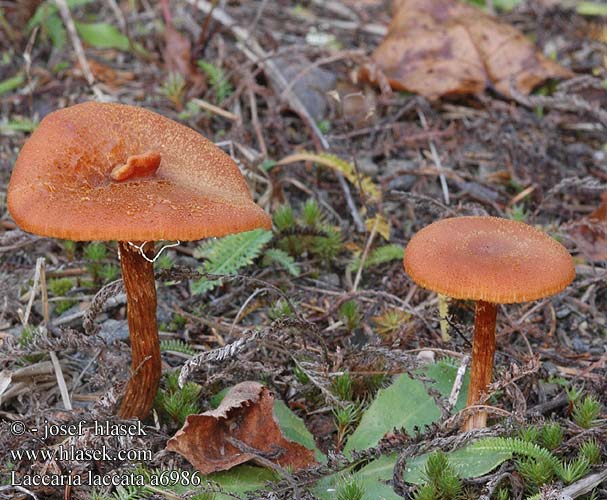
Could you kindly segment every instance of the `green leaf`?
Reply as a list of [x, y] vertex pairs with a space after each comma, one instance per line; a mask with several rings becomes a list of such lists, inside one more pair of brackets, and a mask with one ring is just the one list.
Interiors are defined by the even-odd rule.
[[319, 462], [326, 462], [326, 457], [317, 447], [313, 437], [306, 427], [302, 419], [292, 412], [282, 400], [275, 400], [273, 410], [277, 421], [283, 434], [287, 439], [298, 443], [314, 451], [316, 458]]
[[29, 118], [15, 118], [6, 123], [0, 124], [0, 132], [8, 133], [6, 131], [21, 132], [33, 132], [36, 128], [38, 126], [38, 122]]
[[[513, 454], [510, 450], [496, 450], [484, 445], [483, 439], [447, 454], [450, 463], [458, 475], [463, 478], [470, 478], [479, 477], [488, 473], [503, 462], [512, 458]], [[416, 457], [407, 463], [405, 471], [405, 480], [410, 483], [417, 484], [423, 484], [423, 474], [429, 453]], [[393, 463], [396, 464], [396, 457]]]
[[504, 11], [510, 11], [512, 10], [519, 5], [522, 1], [523, 0], [494, 0], [494, 7], [497, 9]]
[[[439, 418], [440, 413], [433, 400], [425, 391], [423, 384], [405, 375], [401, 375], [398, 380], [387, 389], [381, 390], [363, 417], [359, 426], [349, 439], [343, 452], [362, 450], [377, 444], [383, 435], [395, 428], [403, 427], [409, 431], [415, 426], [421, 427]], [[488, 473], [505, 461], [510, 459], [516, 454], [548, 461], [554, 467], [558, 467], [558, 460], [547, 450], [533, 443], [529, 443], [517, 438], [490, 437], [482, 439], [447, 454], [449, 462], [461, 478], [479, 477]], [[398, 454], [381, 457], [368, 463], [358, 471], [353, 473], [353, 477], [361, 482], [365, 490], [364, 500], [400, 500], [399, 496], [394, 493], [390, 484]], [[450, 393], [459, 363], [452, 360], [446, 359], [419, 370], [434, 381], [434, 386], [444, 397]], [[430, 453], [411, 458], [406, 464], [404, 478], [408, 483], [422, 484], [425, 465]], [[314, 488], [314, 493], [322, 500], [337, 500], [336, 490], [341, 474], [334, 474], [318, 482]], [[456, 408], [464, 404], [468, 381], [466, 376]]]
[[271, 248], [266, 251], [263, 260], [263, 264], [267, 266], [273, 263], [278, 265], [287, 271], [293, 276], [298, 277], [301, 273], [301, 268], [295, 261], [292, 256], [283, 250], [275, 248]]
[[[257, 229], [251, 231], [234, 234], [221, 238], [207, 241], [198, 247], [194, 252], [194, 258], [206, 258], [201, 271], [211, 274], [222, 275], [236, 275], [240, 269], [251, 264], [256, 257], [260, 254], [263, 248], [272, 238], [271, 231]], [[221, 282], [217, 280], [210, 281], [206, 277], [192, 282], [191, 287], [192, 294], [200, 294], [213, 288]]]
[[[365, 490], [365, 494], [361, 500], [402, 500], [402, 498], [394, 492], [391, 485], [386, 482], [392, 480], [392, 474], [397, 457], [397, 455], [386, 455], [375, 460], [359, 471], [353, 474], [353, 479], [359, 481]], [[313, 494], [322, 500], [337, 500], [337, 486], [342, 477], [341, 473], [329, 476], [323, 479], [316, 484], [312, 490]]]
[[[42, 3], [28, 22], [27, 29], [28, 33], [37, 25], [43, 24], [47, 18], [58, 13], [58, 8], [53, 0], [48, 0]], [[93, 0], [67, 0], [67, 5], [70, 10], [93, 2]]]
[[395, 429], [403, 428], [410, 432], [416, 427], [422, 428], [438, 420], [441, 415], [440, 411], [432, 397], [428, 395], [423, 384], [403, 374], [389, 387], [380, 391], [363, 416], [359, 425], [349, 439], [344, 449], [344, 453], [348, 454], [353, 451], [360, 451], [377, 445], [384, 435]]
[[[452, 359], [442, 359], [436, 363], [430, 364], [421, 370], [426, 376], [434, 380], [433, 386], [447, 399], [451, 392], [457, 373], [459, 367], [459, 363]], [[470, 375], [467, 369], [463, 382], [455, 407], [453, 408], [453, 412], [457, 412], [464, 408], [466, 404]]]
[[581, 15], [594, 16], [607, 16], [607, 4], [603, 3], [595, 2], [584, 1], [577, 4], [576, 8], [576, 12]]
[[18, 88], [24, 83], [25, 79], [22, 73], [21, 72], [0, 82], [0, 95], [10, 92]]
[[[254, 490], [265, 489], [266, 482], [278, 479], [273, 471], [264, 468], [243, 464], [226, 471], [218, 472], [204, 477], [209, 480], [218, 483], [225, 491], [237, 494], [243, 494]], [[220, 494], [216, 494], [216, 500], [233, 500], [233, 497]]]
[[[505, 461], [512, 458], [512, 451], [497, 451], [484, 445], [481, 440], [447, 454], [450, 463], [458, 474], [463, 478], [479, 477], [488, 473]], [[394, 467], [398, 458], [398, 453], [380, 457], [380, 458], [371, 462], [357, 472], [352, 475], [361, 482], [366, 490], [363, 500], [375, 500], [379, 499], [392, 500], [403, 500], [393, 490], [389, 483], [392, 479]], [[412, 484], [422, 484], [425, 466], [429, 453], [411, 459], [406, 462], [404, 480]], [[332, 500], [337, 499], [335, 489], [340, 476], [336, 474], [319, 482], [314, 489], [314, 493], [322, 500]]]
[[57, 50], [61, 50], [65, 45], [67, 41], [67, 33], [62, 21], [57, 13], [47, 17], [42, 25], [43, 33], [46, 33], [50, 39], [52, 44]]
[[130, 43], [128, 38], [124, 35], [113, 25], [106, 23], [90, 23], [76, 22], [75, 24], [79, 35], [87, 44], [99, 49], [116, 49], [126, 51], [130, 50]]

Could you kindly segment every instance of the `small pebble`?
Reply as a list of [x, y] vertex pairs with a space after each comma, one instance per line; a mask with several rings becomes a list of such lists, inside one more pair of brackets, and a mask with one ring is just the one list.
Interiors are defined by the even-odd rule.
[[335, 288], [339, 288], [341, 284], [340, 278], [337, 274], [333, 273], [322, 275], [322, 279], [317, 280], [316, 286], [322, 287], [327, 286]]
[[118, 320], [108, 319], [101, 324], [100, 329], [99, 335], [109, 344], [113, 343], [120, 340], [124, 341], [128, 340], [129, 336], [128, 324], [126, 320]]
[[388, 190], [407, 190], [411, 189], [418, 179], [415, 175], [402, 175], [395, 178], [391, 180], [388, 184]]
[[373, 161], [371, 157], [367, 156], [362, 156], [364, 157], [357, 158], [356, 163], [358, 170], [362, 173], [369, 176], [373, 177], [377, 175], [379, 171], [379, 168], [376, 162]]
[[588, 344], [578, 337], [574, 337], [576, 338], [573, 338], [571, 343], [572, 347], [576, 352], [583, 353], [588, 352], [589, 348]]
[[422, 350], [424, 351], [420, 351], [417, 355], [417, 359], [422, 363], [427, 364], [433, 363], [435, 360], [435, 353], [434, 351], [426, 350]]

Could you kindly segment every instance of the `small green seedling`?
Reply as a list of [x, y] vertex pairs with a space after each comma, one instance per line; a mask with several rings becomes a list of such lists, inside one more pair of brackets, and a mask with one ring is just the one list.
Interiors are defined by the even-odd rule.
[[588, 429], [595, 426], [601, 413], [602, 407], [601, 403], [594, 396], [590, 395], [585, 397], [582, 401], [578, 401], [574, 404], [572, 416], [576, 424], [583, 428]]

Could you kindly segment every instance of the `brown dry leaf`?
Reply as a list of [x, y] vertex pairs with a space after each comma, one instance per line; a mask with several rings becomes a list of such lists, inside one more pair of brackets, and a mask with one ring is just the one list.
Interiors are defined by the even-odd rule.
[[186, 37], [177, 31], [172, 26], [167, 25], [164, 32], [165, 44], [163, 52], [163, 57], [166, 69], [170, 73], [177, 73], [183, 76], [186, 80], [192, 84], [191, 95], [198, 95], [206, 89], [206, 79], [204, 75], [197, 70], [191, 59], [191, 41]]
[[376, 68], [368, 66], [361, 69], [361, 76], [374, 83], [378, 81], [377, 69], [384, 73], [393, 88], [418, 93], [430, 99], [436, 99], [444, 95], [479, 93], [489, 85], [505, 96], [511, 96], [510, 87], [511, 81], [521, 93], [528, 94], [539, 84], [549, 78], [569, 78], [573, 73], [540, 54], [534, 44], [514, 27], [499, 22], [491, 16], [474, 7], [455, 0], [394, 0], [392, 21], [387, 35], [372, 55]]
[[[132, 71], [116, 70], [109, 66], [92, 59], [88, 59], [88, 63], [92, 73], [96, 80], [98, 80], [115, 89], [119, 88], [125, 85], [126, 83], [135, 79], [135, 75]], [[77, 62], [76, 67], [79, 72], [81, 72], [80, 64]]]
[[202, 473], [206, 474], [229, 469], [237, 465], [257, 458], [255, 454], [243, 451], [236, 446], [239, 442], [244, 444], [250, 451], [255, 450], [263, 457], [281, 466], [289, 466], [297, 469], [307, 467], [315, 463], [314, 452], [297, 443], [287, 440], [283, 435], [273, 415], [274, 400], [270, 390], [256, 382], [247, 381], [239, 384], [230, 389], [218, 408], [201, 414], [188, 416], [184, 425], [167, 443], [167, 450], [179, 453]]
[[173, 28], [167, 25], [164, 32], [165, 44], [163, 53], [163, 57], [167, 71], [181, 74], [184, 78], [189, 79], [192, 74], [196, 72], [191, 60], [191, 41]]
[[9, 0], [1, 2], [1, 9], [6, 21], [5, 23], [0, 23], [0, 33], [6, 31], [6, 35], [13, 40], [17, 40], [23, 36], [30, 34], [26, 28], [28, 22], [42, 2], [42, 0]]
[[602, 204], [587, 217], [582, 218], [581, 220], [571, 225], [568, 229], [569, 234], [574, 240], [583, 255], [590, 260], [595, 261], [602, 261], [607, 260], [607, 193], [602, 193]]

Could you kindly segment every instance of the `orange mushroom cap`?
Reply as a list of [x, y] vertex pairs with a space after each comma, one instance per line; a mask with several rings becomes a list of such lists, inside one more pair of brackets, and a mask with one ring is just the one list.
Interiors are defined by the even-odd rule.
[[575, 270], [571, 256], [561, 244], [544, 233], [524, 223], [500, 218], [488, 217], [460, 217], [444, 219], [431, 224], [414, 235], [405, 249], [404, 260], [405, 270], [414, 281], [423, 287], [454, 298], [478, 300], [495, 303], [510, 303], [530, 301], [554, 294], [565, 288], [575, 278]]
[[45, 117], [23, 147], [16, 162], [8, 188], [8, 209], [17, 224], [26, 231], [45, 236], [77, 240], [193, 240], [272, 226], [270, 217], [253, 202], [246, 183], [234, 161], [211, 142], [193, 130], [158, 114], [135, 106], [88, 102], [54, 112]]

